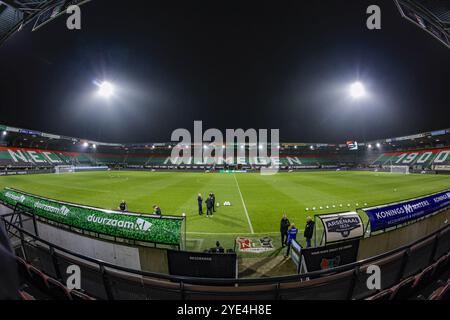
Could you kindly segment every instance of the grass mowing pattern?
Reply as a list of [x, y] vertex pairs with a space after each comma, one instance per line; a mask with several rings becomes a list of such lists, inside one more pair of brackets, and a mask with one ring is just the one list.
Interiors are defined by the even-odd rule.
[[[152, 206], [157, 203], [162, 209], [163, 214], [174, 215], [187, 214], [188, 248], [198, 250], [213, 246], [216, 240], [220, 240], [225, 247], [233, 247], [235, 236], [251, 235], [251, 229], [244, 208], [244, 203], [256, 237], [266, 235], [274, 237], [274, 244], [278, 245], [279, 222], [283, 212], [287, 213], [291, 223], [295, 223], [302, 230], [307, 216], [332, 212], [354, 210], [357, 203], [361, 208], [365, 202], [370, 206], [392, 202], [440, 191], [450, 187], [450, 176], [440, 175], [409, 175], [368, 172], [316, 172], [282, 173], [272, 176], [263, 176], [255, 173], [231, 174], [176, 172], [151, 172], [112, 171], [108, 172], [92, 172], [58, 175], [54, 174], [10, 176], [0, 177], [0, 188], [11, 187], [53, 199], [110, 209], [116, 209], [121, 200], [126, 200], [131, 212], [152, 212]], [[198, 215], [197, 202], [197, 194], [201, 192], [204, 198], [212, 191], [216, 194], [216, 201], [221, 204], [213, 218]], [[233, 206], [223, 207], [223, 201], [230, 201]], [[305, 211], [314, 207], [316, 211]]]

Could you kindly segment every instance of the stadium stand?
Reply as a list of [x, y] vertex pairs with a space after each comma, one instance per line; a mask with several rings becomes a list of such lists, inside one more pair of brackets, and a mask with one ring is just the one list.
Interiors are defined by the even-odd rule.
[[[369, 259], [327, 270], [311, 272], [306, 274], [273, 278], [247, 279], [213, 279], [171, 276], [163, 274], [138, 271], [120, 267], [78, 254], [52, 244], [10, 222], [8, 218], [2, 217], [14, 245], [22, 283], [20, 295], [23, 299], [39, 298], [66, 299], [163, 299], [194, 300], [207, 298], [220, 300], [277, 299], [355, 299], [382, 300], [417, 299], [424, 288], [434, 283], [442, 284], [427, 297], [434, 300], [448, 298], [448, 290], [450, 254], [450, 226], [446, 226], [434, 233], [411, 244]], [[67, 289], [63, 284], [67, 280], [66, 267], [75, 263], [80, 266], [84, 292]], [[379, 266], [383, 275], [381, 289], [377, 291], [367, 289], [366, 283], [369, 275], [365, 271], [370, 264]]]
[[[23, 169], [29, 173], [35, 170], [50, 170], [54, 167], [63, 165], [78, 166], [107, 166], [113, 168], [148, 169], [193, 169], [197, 170], [212, 169], [223, 169], [230, 164], [212, 164], [212, 158], [201, 164], [195, 164], [192, 160], [185, 163], [171, 162], [171, 150], [176, 145], [172, 143], [154, 144], [117, 144], [94, 142], [75, 138], [52, 135], [28, 130], [0, 126], [5, 129], [0, 137], [0, 171]], [[295, 144], [282, 144], [280, 150], [280, 166], [282, 170], [331, 169], [349, 169], [374, 168], [388, 170], [390, 166], [407, 166], [414, 170], [433, 170], [441, 172], [450, 172], [450, 129], [434, 132], [424, 133], [406, 137], [393, 138], [369, 142], [361, 143], [358, 150], [350, 150], [346, 144], [309, 144], [305, 143]], [[253, 169], [266, 165], [264, 159], [247, 159], [247, 165], [239, 165], [241, 169]], [[232, 165], [231, 170], [237, 165]]]

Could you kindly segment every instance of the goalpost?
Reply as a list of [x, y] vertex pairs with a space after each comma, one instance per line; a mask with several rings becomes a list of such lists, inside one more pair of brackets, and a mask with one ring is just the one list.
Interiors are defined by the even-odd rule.
[[395, 165], [391, 165], [390, 168], [390, 172], [393, 173], [404, 174], [408, 174], [410, 173], [409, 168], [409, 166], [403, 166]]
[[74, 167], [69, 165], [64, 165], [60, 166], [55, 166], [55, 174], [70, 173], [71, 173], [75, 172]]

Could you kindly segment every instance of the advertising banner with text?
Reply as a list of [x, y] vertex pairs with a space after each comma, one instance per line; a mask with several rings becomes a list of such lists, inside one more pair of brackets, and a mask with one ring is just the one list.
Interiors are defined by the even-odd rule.
[[173, 245], [179, 245], [181, 241], [181, 236], [183, 219], [174, 217], [158, 217], [135, 214], [126, 214], [113, 211], [83, 206], [52, 200], [29, 194], [13, 189], [5, 188], [0, 193], [0, 201], [9, 206], [14, 207], [19, 204], [28, 208], [37, 216], [59, 223], [83, 230], [89, 231], [111, 236], [139, 241]]
[[387, 205], [364, 209], [363, 210], [369, 217], [371, 232], [381, 230], [401, 224], [409, 221], [414, 220], [435, 212], [443, 208], [450, 206], [450, 190], [423, 197], [395, 204]]

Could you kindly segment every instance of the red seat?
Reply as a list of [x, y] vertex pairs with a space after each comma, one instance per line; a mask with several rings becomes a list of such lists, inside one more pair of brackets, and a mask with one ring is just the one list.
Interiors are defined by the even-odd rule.
[[70, 293], [72, 300], [95, 300], [95, 299], [77, 290], [73, 289], [74, 290], [70, 290]]
[[40, 290], [47, 294], [49, 294], [48, 280], [50, 278], [33, 266], [28, 264], [28, 268], [30, 272], [31, 276], [31, 283], [37, 287]]
[[449, 300], [450, 298], [450, 280], [448, 280], [447, 283], [436, 290], [430, 295], [429, 300]]
[[415, 291], [419, 290], [423, 288], [427, 285], [429, 284], [433, 277], [436, 265], [432, 265], [423, 270], [422, 272], [415, 277], [415, 279], [414, 283], [411, 290]]
[[403, 300], [409, 298], [413, 292], [412, 288], [415, 281], [415, 277], [413, 276], [404, 280], [397, 285], [393, 287], [391, 299], [394, 300], [398, 299], [399, 300]]
[[48, 278], [47, 281], [49, 292], [52, 298], [56, 300], [72, 300], [71, 293], [70, 295], [70, 290], [58, 281], [52, 278]]
[[447, 270], [449, 259], [450, 255], [445, 255], [439, 259], [435, 264], [436, 266], [435, 271], [435, 275], [439, 276], [441, 274], [445, 271]]
[[21, 300], [25, 300], [29, 301], [31, 300], [35, 300], [35, 298], [31, 295], [24, 291], [19, 290], [19, 297]]
[[18, 268], [19, 275], [21, 279], [21, 280], [30, 281], [31, 281], [31, 275], [29, 270], [28, 265], [22, 258], [16, 256], [16, 260]]
[[391, 296], [392, 296], [393, 290], [391, 289], [386, 289], [366, 299], [366, 300], [377, 301], [381, 301], [390, 300]]

